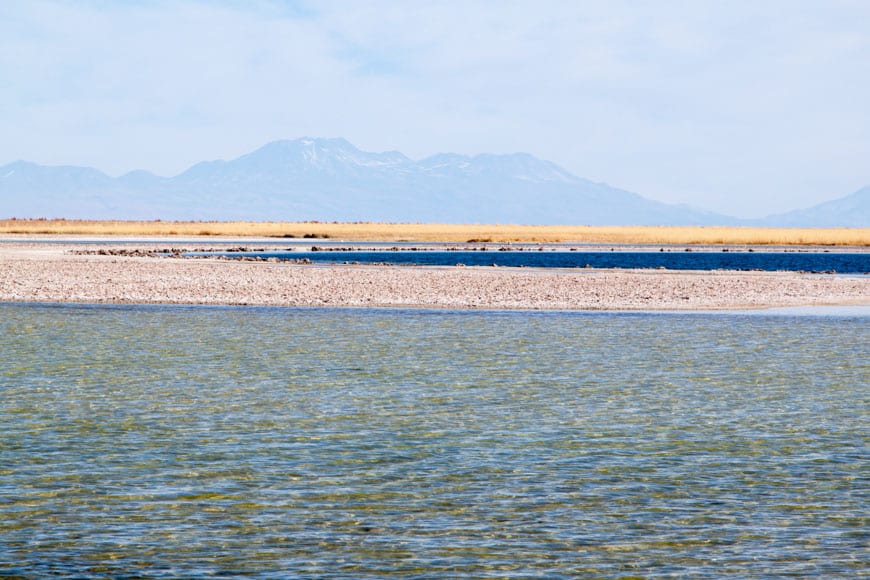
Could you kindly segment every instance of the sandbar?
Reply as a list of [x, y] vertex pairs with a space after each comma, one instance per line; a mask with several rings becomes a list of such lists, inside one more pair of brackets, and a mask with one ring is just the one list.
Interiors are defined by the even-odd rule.
[[83, 249], [108, 247], [77, 242], [0, 241], [0, 302], [251, 305], [310, 307], [410, 307], [462, 309], [605, 310], [704, 310], [836, 305], [870, 305], [870, 275], [848, 276], [779, 272], [576, 269], [559, 270], [494, 267], [434, 267], [378, 265], [330, 265], [233, 261], [209, 259], [80, 254]]

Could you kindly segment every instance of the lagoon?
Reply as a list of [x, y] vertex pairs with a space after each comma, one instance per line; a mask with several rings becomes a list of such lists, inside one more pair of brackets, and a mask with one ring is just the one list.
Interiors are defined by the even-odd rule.
[[334, 247], [324, 245], [305, 250], [276, 250], [236, 252], [189, 252], [187, 256], [208, 256], [219, 255], [228, 257], [288, 260], [305, 260], [315, 263], [327, 264], [344, 263], [431, 266], [449, 266], [453, 265], [546, 268], [596, 268], [692, 270], [700, 271], [721, 270], [743, 270], [841, 273], [846, 274], [870, 274], [870, 253], [858, 251], [790, 251], [754, 250], [702, 251], [685, 248], [680, 250], [656, 251], [649, 249], [639, 251], [622, 248], [618, 250], [568, 250], [551, 245], [519, 251], [503, 246], [495, 248], [486, 246], [454, 248], [449, 250], [422, 250], [395, 247], [382, 249]]
[[867, 570], [869, 319], [865, 311], [716, 313], [600, 313], [0, 304], [0, 575], [96, 577], [330, 576], [440, 578], [447, 576], [754, 577], [793, 575], [853, 577]]

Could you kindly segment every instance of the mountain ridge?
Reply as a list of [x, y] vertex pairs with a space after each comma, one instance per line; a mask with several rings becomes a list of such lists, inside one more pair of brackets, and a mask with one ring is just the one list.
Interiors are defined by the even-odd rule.
[[870, 227], [870, 186], [866, 186], [849, 195], [817, 204], [813, 206], [770, 215], [761, 220], [764, 225], [780, 227], [803, 227], [802, 224], [811, 223], [823, 224], [817, 227], [846, 227], [863, 228]]
[[[743, 220], [687, 206], [662, 203], [622, 189], [576, 176], [558, 165], [525, 153], [464, 155], [444, 152], [415, 161], [398, 151], [372, 152], [360, 150], [343, 138], [306, 138], [273, 141], [234, 159], [199, 162], [174, 176], [165, 177], [140, 169], [113, 178], [94, 168], [71, 166], [44, 166], [20, 160], [0, 168], [0, 213], [0, 217], [59, 217], [89, 219], [150, 219], [284, 221], [352, 221], [622, 225], [765, 225], [767, 220]], [[825, 211], [799, 210], [769, 217], [787, 223], [802, 223], [823, 218], [829, 222], [867, 223], [868, 194], [827, 202]], [[848, 209], [848, 220], [839, 214]]]

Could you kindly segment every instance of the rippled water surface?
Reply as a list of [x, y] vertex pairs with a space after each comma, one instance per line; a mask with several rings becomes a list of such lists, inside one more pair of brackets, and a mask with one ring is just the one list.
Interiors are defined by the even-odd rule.
[[528, 313], [175, 307], [100, 307], [0, 304], [0, 575], [49, 576], [442, 577], [671, 577], [863, 576], [868, 574], [868, 405], [870, 317], [842, 315]]

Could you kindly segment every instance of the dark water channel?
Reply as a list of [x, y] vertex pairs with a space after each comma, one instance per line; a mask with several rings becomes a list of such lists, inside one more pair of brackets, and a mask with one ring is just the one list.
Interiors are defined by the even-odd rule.
[[379, 263], [412, 265], [449, 266], [453, 265], [552, 268], [632, 268], [684, 270], [754, 270], [777, 271], [832, 272], [847, 274], [870, 274], [870, 253], [848, 252], [722, 251], [570, 251], [548, 248], [543, 250], [501, 251], [495, 249], [470, 251], [465, 249], [452, 251], [430, 250], [415, 251], [407, 249], [399, 250], [382, 249], [373, 251], [365, 250], [344, 251], [325, 247], [317, 251], [298, 251], [231, 252], [222, 254], [231, 257], [253, 257], [291, 260], [306, 259], [316, 263], [355, 263], [366, 264]]

